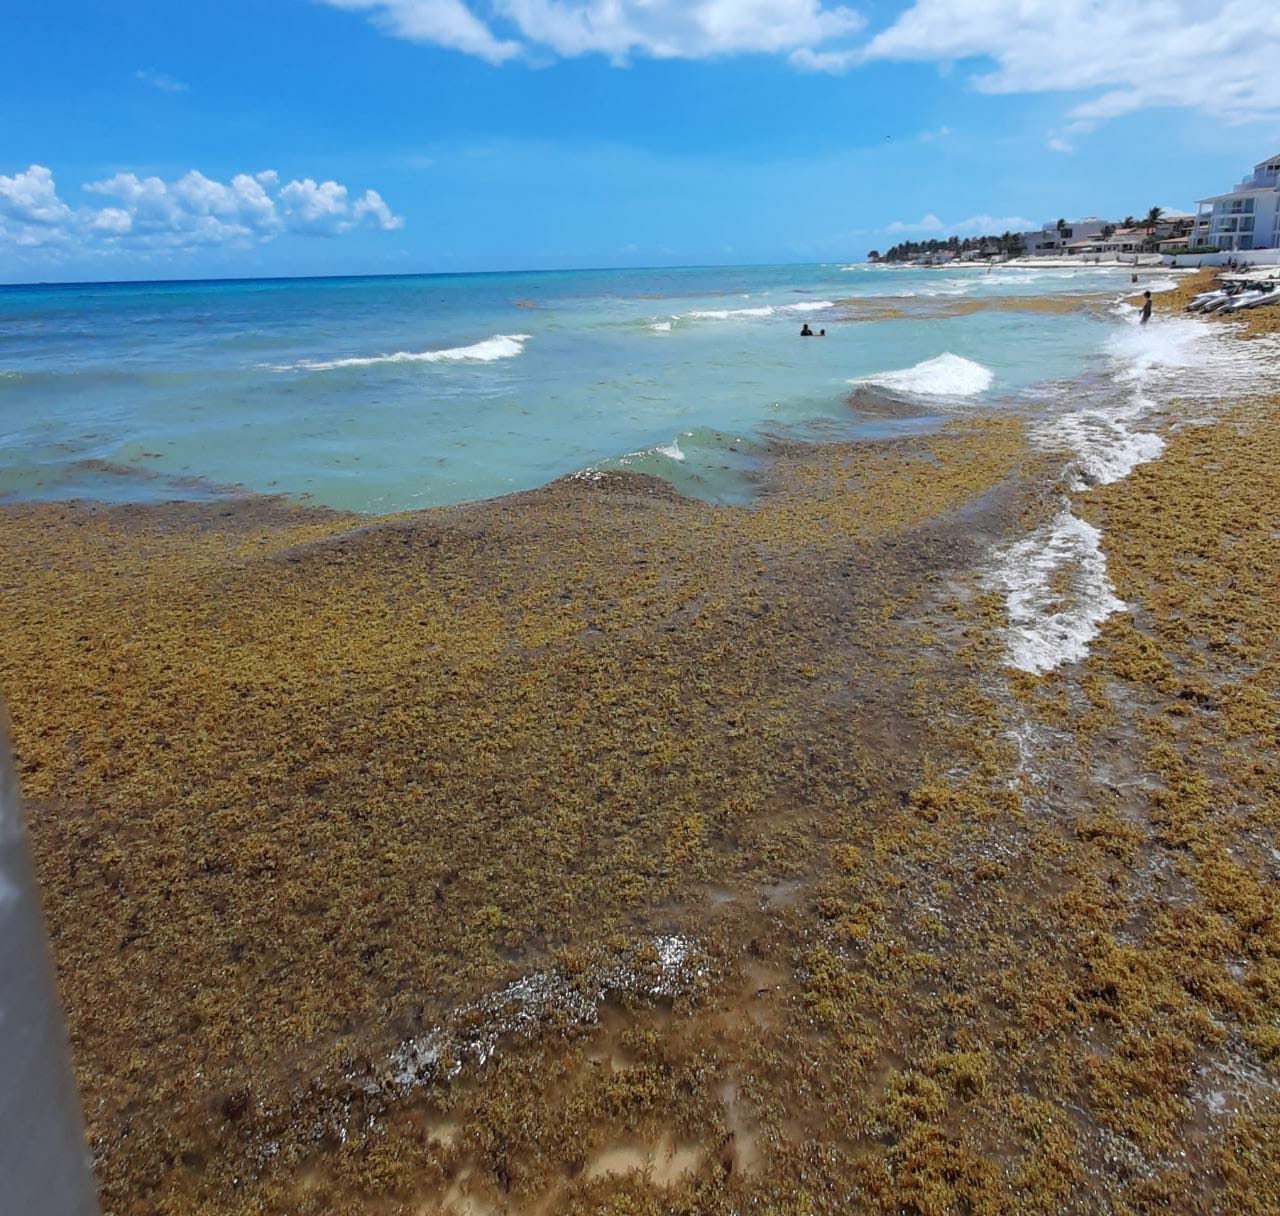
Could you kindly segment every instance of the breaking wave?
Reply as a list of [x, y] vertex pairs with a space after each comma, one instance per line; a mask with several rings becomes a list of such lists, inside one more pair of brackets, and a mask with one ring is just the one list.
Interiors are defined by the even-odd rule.
[[921, 396], [963, 398], [977, 396], [991, 388], [995, 378], [993, 372], [982, 364], [948, 352], [905, 369], [885, 372], [849, 381], [854, 385], [870, 385], [897, 392]]
[[527, 334], [497, 335], [469, 346], [421, 352], [398, 352], [379, 356], [351, 357], [333, 360], [302, 360], [292, 364], [272, 367], [276, 371], [321, 371], [388, 364], [456, 362], [492, 362], [516, 357], [523, 353], [524, 346], [532, 337]]
[[729, 320], [763, 318], [774, 316], [780, 313], [801, 313], [827, 311], [836, 307], [834, 302], [826, 300], [806, 301], [776, 306], [765, 305], [754, 307], [734, 309], [692, 310], [684, 315], [691, 319]]
[[686, 314], [688, 318], [723, 320], [743, 318], [758, 318], [772, 316], [776, 310], [770, 306], [731, 310], [727, 309], [717, 310], [692, 310]]

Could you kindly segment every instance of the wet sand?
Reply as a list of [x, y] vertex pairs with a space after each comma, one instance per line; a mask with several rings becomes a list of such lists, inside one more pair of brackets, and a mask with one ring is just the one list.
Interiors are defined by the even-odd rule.
[[990, 546], [1025, 536], [1056, 509], [1063, 459], [1033, 449], [1018, 417], [959, 420], [936, 435], [884, 443], [781, 449], [752, 508], [706, 506], [636, 474], [565, 480], [526, 495], [373, 522], [270, 500], [144, 508], [15, 505], [0, 511], [0, 593], [9, 627], [0, 661], [105, 1210], [121, 1213], [1276, 1211], [1280, 1190], [1275, 1068], [1280, 1052], [1280, 924], [1272, 910], [1280, 819], [1280, 578], [1279, 403], [1255, 400], [1207, 426], [1168, 429], [1166, 453], [1119, 483], [1073, 494], [1076, 511], [1101, 527], [1112, 577], [1132, 611], [1112, 617], [1086, 660], [1037, 679], [1005, 667], [1003, 604], [981, 575]]

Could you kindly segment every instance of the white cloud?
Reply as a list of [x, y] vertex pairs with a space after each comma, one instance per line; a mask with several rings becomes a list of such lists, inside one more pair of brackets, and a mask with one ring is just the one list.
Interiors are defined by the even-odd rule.
[[886, 226], [885, 232], [891, 234], [938, 232], [942, 231], [944, 227], [943, 222], [935, 215], [929, 212], [921, 220], [913, 222], [905, 221], [895, 221]]
[[140, 69], [134, 73], [135, 79], [163, 92], [175, 93], [186, 92], [189, 87], [187, 83], [165, 74], [159, 73], [151, 69]]
[[931, 62], [947, 73], [957, 61], [988, 61], [970, 80], [974, 88], [990, 94], [1061, 92], [1083, 95], [1066, 114], [1064, 129], [1053, 133], [1055, 151], [1109, 119], [1154, 106], [1190, 107], [1233, 123], [1280, 117], [1280, 91], [1275, 88], [1275, 49], [1280, 43], [1280, 5], [1273, 0], [1088, 0], [1083, 5], [1054, 0], [915, 0], [884, 29], [855, 41], [866, 25], [865, 17], [837, 0], [314, 0], [334, 8], [364, 13], [391, 36], [458, 50], [498, 64], [519, 58], [600, 54], [621, 65], [636, 57], [699, 59], [743, 53], [782, 54], [799, 70], [841, 74], [873, 61]]
[[985, 214], [972, 216], [962, 220], [946, 223], [933, 213], [929, 213], [916, 222], [895, 221], [886, 226], [884, 232], [891, 235], [908, 234], [983, 235], [996, 235], [1008, 231], [1026, 231], [1036, 227], [1034, 221], [1018, 216], [995, 217]]
[[0, 243], [8, 242], [25, 248], [58, 243], [64, 239], [63, 227], [72, 219], [71, 209], [58, 197], [52, 173], [44, 166], [32, 165], [25, 171], [9, 176], [0, 175]]
[[738, 53], [782, 53], [812, 47], [859, 30], [864, 23], [860, 16], [846, 7], [827, 8], [817, 0], [496, 0], [496, 8], [513, 22], [528, 40], [566, 57], [599, 52], [619, 60], [636, 53], [659, 58], [701, 58]]
[[384, 231], [398, 230], [404, 226], [403, 218], [393, 214], [378, 192], [368, 189], [355, 203], [352, 208], [353, 221], [357, 224], [367, 217], [371, 217], [378, 228]]
[[458, 49], [499, 64], [527, 51], [549, 51], [564, 58], [599, 53], [621, 64], [636, 54], [661, 59], [696, 59], [743, 53], [796, 53], [795, 62], [819, 70], [834, 70], [812, 56], [813, 49], [831, 40], [847, 37], [864, 27], [864, 18], [843, 5], [827, 6], [823, 0], [489, 0], [488, 8], [513, 37], [501, 39], [461, 0], [318, 0], [337, 8], [371, 12], [377, 25], [397, 37]]
[[62, 223], [70, 214], [70, 209], [58, 198], [52, 172], [44, 166], [32, 165], [26, 171], [10, 177], [0, 175], [0, 215], [19, 223], [48, 226]]
[[802, 47], [792, 52], [788, 59], [790, 63], [801, 70], [813, 72], [822, 72], [833, 75], [841, 75], [861, 61], [861, 50], [816, 51], [808, 47]]
[[947, 232], [962, 235], [991, 235], [1000, 234], [1006, 231], [1017, 232], [1026, 231], [1038, 227], [1035, 221], [1021, 216], [1010, 216], [998, 217], [982, 214], [967, 218], [949, 226]]
[[228, 183], [214, 180], [194, 170], [173, 181], [127, 173], [84, 184], [85, 193], [111, 200], [109, 205], [72, 208], [59, 197], [51, 170], [34, 164], [11, 177], [0, 176], [0, 247], [58, 246], [89, 251], [131, 250], [176, 253], [202, 246], [245, 246], [266, 242], [286, 233], [337, 236], [362, 226], [389, 232], [404, 225], [377, 192], [369, 189], [352, 201], [345, 186], [332, 181], [294, 180], [281, 187], [276, 171], [234, 175]]
[[347, 189], [332, 180], [317, 184], [312, 178], [288, 183], [279, 193], [282, 223], [288, 231], [316, 235], [337, 235], [350, 230], [367, 218], [384, 231], [394, 230], [403, 227], [403, 219], [392, 214], [388, 206], [376, 191], [368, 190], [353, 203], [349, 203]]
[[991, 59], [995, 69], [973, 77], [976, 89], [993, 94], [1103, 90], [1100, 95], [1076, 105], [1067, 115], [1073, 122], [1064, 135], [1083, 134], [1102, 121], [1153, 106], [1190, 107], [1235, 123], [1280, 115], [1280, 95], [1275, 88], [1275, 48], [1280, 42], [1280, 5], [1249, 0], [1094, 0], [1086, 5], [1063, 4], [1060, 0], [918, 0], [891, 25], [871, 39], [865, 49], [864, 60], [901, 60], [945, 63], [972, 58]]
[[437, 45], [470, 54], [496, 64], [510, 59], [521, 53], [519, 43], [497, 39], [488, 27], [460, 0], [320, 0], [339, 9], [371, 12], [376, 24], [394, 36], [411, 41]]

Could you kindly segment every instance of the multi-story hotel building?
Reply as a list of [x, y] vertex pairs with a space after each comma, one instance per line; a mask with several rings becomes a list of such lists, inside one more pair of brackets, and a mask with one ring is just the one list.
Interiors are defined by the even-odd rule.
[[1200, 200], [1199, 209], [1191, 239], [1192, 246], [1212, 246], [1223, 251], [1247, 251], [1280, 247], [1280, 153], [1256, 165], [1253, 173], [1228, 193]]

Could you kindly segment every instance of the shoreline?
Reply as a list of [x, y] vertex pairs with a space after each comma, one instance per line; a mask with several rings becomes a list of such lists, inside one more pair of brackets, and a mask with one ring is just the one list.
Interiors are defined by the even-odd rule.
[[[1069, 485], [1071, 456], [1015, 413], [991, 417], [976, 403], [934, 433], [889, 441], [785, 447], [751, 508], [702, 504], [638, 474], [564, 480], [514, 496], [376, 520], [260, 501], [106, 509], [34, 504], [0, 509], [0, 593], [14, 629], [1, 661], [103, 1197], [121, 1211], [143, 1190], [171, 1211], [316, 1213], [378, 1203], [390, 1211], [684, 1210], [857, 1196], [861, 1211], [920, 1205], [1087, 1211], [1118, 1196], [1135, 1208], [1192, 1193], [1248, 1212], [1248, 1183], [1278, 1168], [1272, 1098], [1251, 1076], [1274, 1060], [1280, 942], [1264, 905], [1278, 768], [1264, 741], [1276, 722], [1276, 557], [1262, 530], [1280, 523], [1263, 470], [1280, 455], [1280, 415], [1273, 398], [1200, 425], [1184, 405], [1163, 404], [1162, 454], [1104, 485]], [[992, 557], [1053, 522], [1063, 495], [1094, 528], [1124, 610], [1108, 616], [1083, 659], [1038, 677], [1009, 670], [1004, 596], [987, 581]]]

